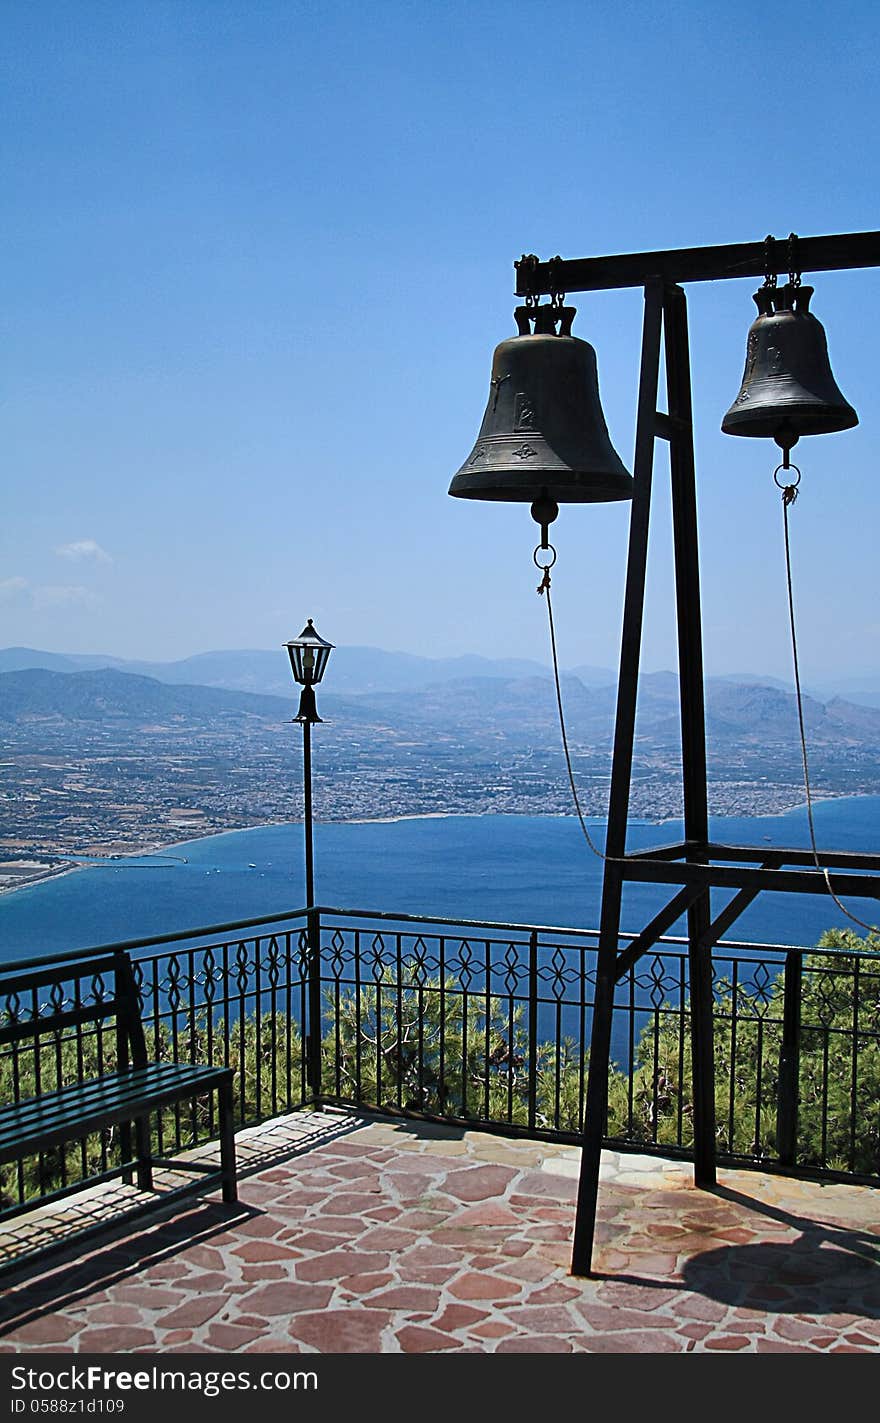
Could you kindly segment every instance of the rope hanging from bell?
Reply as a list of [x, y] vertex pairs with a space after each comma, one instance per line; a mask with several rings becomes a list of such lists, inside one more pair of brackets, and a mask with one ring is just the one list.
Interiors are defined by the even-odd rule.
[[572, 800], [581, 830], [589, 848], [598, 858], [605, 860], [606, 856], [595, 844], [588, 829], [585, 815], [581, 806], [572, 763], [563, 704], [551, 593], [551, 570], [555, 564], [557, 556], [555, 548], [549, 541], [549, 524], [555, 520], [558, 514], [558, 505], [543, 492], [531, 505], [531, 514], [541, 529], [541, 539], [533, 553], [533, 561], [542, 574], [542, 580], [537, 587], [537, 594], [546, 597], [552, 665], [561, 739]]
[[858, 416], [839, 390], [831, 370], [824, 327], [808, 309], [814, 288], [803, 286], [797, 255], [798, 238], [791, 232], [787, 245], [788, 283], [780, 290], [776, 279], [780, 263], [777, 241], [768, 234], [765, 245], [765, 277], [763, 285], [753, 296], [759, 312], [749, 331], [745, 367], [740, 391], [721, 423], [724, 434], [773, 439], [784, 454], [773, 473], [774, 482], [781, 492], [789, 626], [805, 796], [811, 851], [816, 868], [823, 876], [828, 893], [844, 916], [874, 934], [880, 930], [852, 913], [834, 891], [827, 868], [821, 864], [816, 837], [800, 675], [792, 573], [789, 513], [798, 496], [802, 472], [790, 459], [791, 450], [802, 436], [842, 431], [858, 424]]

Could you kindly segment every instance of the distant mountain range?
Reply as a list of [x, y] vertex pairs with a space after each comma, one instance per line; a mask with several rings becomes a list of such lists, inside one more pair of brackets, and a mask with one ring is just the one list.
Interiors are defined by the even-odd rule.
[[[37, 669], [65, 673], [110, 669], [172, 685], [200, 686], [263, 695], [290, 697], [294, 691], [285, 651], [235, 650], [208, 652], [171, 662], [153, 662], [96, 654], [60, 654], [22, 647], [0, 648], [0, 673]], [[493, 659], [475, 655], [446, 658], [434, 658], [367, 647], [338, 647], [334, 652], [325, 686], [331, 694], [358, 696], [420, 690], [436, 684], [486, 678], [508, 682], [529, 678], [550, 678], [550, 667], [527, 659]], [[809, 687], [810, 696], [823, 703], [840, 696], [855, 704], [880, 708], [880, 674], [849, 678], [826, 688]], [[615, 687], [618, 672], [608, 668], [583, 665], [568, 669], [566, 674], [589, 688]], [[725, 682], [741, 686], [758, 685], [791, 694], [792, 684], [766, 675], [742, 672], [711, 678], [712, 683]]]
[[[228, 689], [220, 686], [174, 683], [116, 668], [69, 670], [29, 668], [0, 672], [0, 722], [20, 724], [46, 718], [67, 722], [109, 722], [132, 729], [156, 722], [167, 724], [255, 718], [279, 724], [294, 717], [298, 701], [292, 680], [284, 684], [284, 696]], [[503, 676], [496, 663], [492, 675], [449, 676], [399, 690], [362, 688], [357, 695], [321, 691], [319, 710], [337, 728], [391, 730], [398, 736], [410, 733], [423, 742], [462, 738], [475, 742], [498, 733], [511, 743], [541, 743], [555, 734], [556, 708], [552, 682], [546, 670]], [[708, 737], [715, 745], [751, 754], [796, 749], [796, 703], [792, 693], [754, 681], [709, 678], [706, 691]], [[859, 705], [838, 697], [825, 702], [805, 696], [804, 718], [811, 747], [872, 752], [880, 750], [880, 708]], [[589, 685], [571, 672], [561, 679], [569, 731], [579, 744], [610, 744], [616, 697], [614, 685]], [[677, 676], [662, 671], [641, 678], [637, 725], [637, 738], [659, 748], [673, 747], [680, 737]], [[430, 658], [411, 660], [435, 667]], [[188, 659], [191, 668], [204, 659]]]
[[[152, 662], [97, 655], [58, 654], [20, 647], [0, 650], [0, 673], [38, 668], [63, 673], [109, 668], [175, 685], [188, 684], [261, 694], [291, 696], [292, 680], [286, 651], [237, 650], [209, 652], [172, 662]], [[364, 647], [340, 647], [332, 654], [332, 691], [345, 695], [357, 695], [377, 691], [401, 691], [464, 677], [498, 677], [506, 679], [535, 675], [550, 676], [549, 668], [524, 660], [495, 660], [474, 655], [443, 660]], [[583, 668], [584, 678], [600, 684], [615, 682], [615, 674], [609, 670]]]

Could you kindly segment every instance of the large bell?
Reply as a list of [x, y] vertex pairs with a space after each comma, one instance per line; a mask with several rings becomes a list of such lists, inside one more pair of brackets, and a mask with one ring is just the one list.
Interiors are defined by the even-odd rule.
[[632, 498], [633, 481], [611, 444], [600, 403], [595, 349], [586, 342], [570, 334], [575, 308], [546, 305], [518, 307], [515, 313], [519, 334], [500, 343], [494, 351], [489, 399], [476, 444], [450, 483], [449, 495], [474, 499], [510, 501], [605, 502]]
[[791, 448], [800, 436], [835, 432], [856, 426], [859, 417], [840, 392], [831, 370], [824, 327], [808, 309], [814, 288], [788, 283], [779, 289], [766, 285], [753, 294], [759, 312], [749, 331], [745, 368], [740, 392], [723, 419], [721, 430], [732, 435], [774, 438], [783, 449]]

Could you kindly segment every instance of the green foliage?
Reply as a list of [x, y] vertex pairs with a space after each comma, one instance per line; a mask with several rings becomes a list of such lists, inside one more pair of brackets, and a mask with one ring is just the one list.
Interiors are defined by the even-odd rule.
[[[507, 999], [464, 994], [455, 979], [420, 981], [405, 971], [400, 986], [380, 984], [337, 993], [325, 1003], [326, 1019], [338, 1025], [324, 1041], [323, 1092], [342, 1100], [521, 1126], [529, 1126], [529, 1045], [522, 1006], [511, 1010]], [[819, 942], [819, 951], [805, 956], [802, 988], [798, 1163], [866, 1174], [880, 1174], [880, 964], [859, 956], [880, 947], [875, 935], [863, 940], [848, 931], [828, 931]], [[781, 972], [762, 982], [717, 983], [714, 1019], [715, 1101], [718, 1152], [753, 1159], [771, 1159], [778, 1154], [777, 1121], [785, 978]], [[606, 1133], [617, 1140], [663, 1146], [692, 1146], [693, 1091], [687, 1018], [683, 1029], [677, 1005], [665, 1001], [654, 1014], [638, 1040], [633, 1076], [611, 1069]], [[572, 1133], [581, 1131], [585, 1068], [575, 1042], [539, 1043], [531, 1067], [534, 1079], [534, 1126]]]
[[880, 936], [872, 933], [863, 938], [849, 929], [826, 931], [817, 947], [837, 951], [832, 954], [813, 954], [805, 961], [800, 1087], [799, 1156], [806, 1164], [819, 1164], [824, 1158], [833, 1169], [869, 1174], [880, 1174], [880, 961], [854, 957], [867, 951], [880, 952]]
[[[531, 1063], [524, 1006], [512, 1006], [507, 997], [464, 993], [456, 978], [421, 980], [412, 968], [404, 968], [399, 985], [369, 984], [359, 989], [335, 992], [325, 998], [325, 1020], [338, 1025], [324, 1038], [323, 1089], [328, 1096], [378, 1107], [386, 1106], [429, 1114], [566, 1132], [580, 1132], [586, 1067], [573, 1040], [538, 1043]], [[623, 1075], [612, 1071], [612, 1082], [618, 1093], [625, 1092]], [[530, 1081], [534, 1082], [534, 1120], [530, 1121]]]
[[[805, 954], [803, 966], [797, 1164], [864, 1174], [880, 1174], [880, 962], [855, 956], [880, 949], [876, 934], [863, 939], [850, 930], [835, 930], [824, 933], [817, 948], [836, 952]], [[777, 1111], [785, 978], [781, 972], [762, 989], [722, 981], [716, 988], [714, 1027], [717, 1146], [720, 1152], [757, 1159], [777, 1156]], [[638, 1043], [630, 1114], [625, 1081], [611, 1084], [608, 1134], [637, 1142], [690, 1146], [693, 1096], [688, 1033], [682, 1058], [678, 1014], [666, 1002]]]
[[464, 994], [455, 979], [418, 981], [413, 970], [404, 970], [398, 985], [367, 984], [356, 994], [350, 989], [325, 999], [325, 1018], [338, 1024], [325, 1038], [323, 1061], [323, 1090], [327, 1095], [380, 1107], [384, 1105], [434, 1114], [528, 1123], [528, 1050], [521, 1006], [508, 1013], [508, 1000]]
[[[236, 1020], [178, 1017], [177, 1032], [166, 1024], [145, 1031], [148, 1060], [228, 1065], [236, 1070], [236, 1114], [241, 1126], [295, 1108], [300, 1102], [302, 1044], [298, 1025], [281, 1012]], [[115, 1026], [112, 1022], [99, 1034], [85, 1033], [78, 1043], [74, 1030], [42, 1038], [38, 1056], [29, 1043], [16, 1054], [0, 1058], [0, 1103], [37, 1096], [37, 1081], [42, 1094], [117, 1070]], [[121, 1164], [119, 1127], [110, 1126], [89, 1135], [84, 1142], [69, 1142], [21, 1162], [21, 1178], [25, 1199], [40, 1195]], [[217, 1129], [210, 1094], [152, 1115], [151, 1144], [156, 1152], [180, 1151], [211, 1138]], [[14, 1162], [0, 1166], [0, 1207], [18, 1201], [19, 1169]]]
[[[537, 1044], [530, 1060], [525, 1010], [503, 997], [466, 994], [454, 978], [421, 980], [411, 967], [398, 984], [368, 983], [358, 991], [337, 988], [325, 996], [321, 1078], [324, 1095], [341, 1101], [570, 1133], [581, 1131], [586, 1070], [578, 1044], [569, 1039]], [[797, 1162], [864, 1174], [880, 1174], [880, 961], [863, 957], [880, 949], [880, 938], [837, 929], [823, 934], [816, 951], [804, 957]], [[718, 1151], [755, 1159], [778, 1155], [776, 1112], [785, 984], [782, 972], [760, 987], [724, 982], [715, 986], [715, 1096]], [[231, 1065], [236, 1071], [237, 1119], [243, 1125], [294, 1109], [302, 1101], [303, 1049], [298, 1025], [281, 1012], [228, 1020], [177, 1015], [177, 1034], [166, 1024], [146, 1035], [149, 1058]], [[615, 1140], [688, 1148], [692, 1143], [692, 1083], [687, 1022], [682, 1034], [678, 1005], [667, 1002], [653, 1013], [638, 1042], [632, 1078], [612, 1068], [606, 1133]], [[29, 1198], [85, 1176], [120, 1161], [117, 1128], [44, 1154], [22, 1164], [25, 1193]], [[101, 1037], [63, 1034], [40, 1048], [39, 1077], [42, 1093], [115, 1068], [115, 1035], [111, 1026]], [[209, 1098], [153, 1120], [154, 1147], [181, 1150], [214, 1134]], [[33, 1052], [0, 1058], [0, 1102], [34, 1096], [39, 1073]], [[0, 1198], [5, 1205], [17, 1199], [18, 1175], [15, 1164], [0, 1168]]]

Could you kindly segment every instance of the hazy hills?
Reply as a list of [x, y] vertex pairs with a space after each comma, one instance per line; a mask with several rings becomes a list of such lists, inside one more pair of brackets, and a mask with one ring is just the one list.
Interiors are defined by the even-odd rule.
[[[27, 648], [0, 649], [0, 673], [38, 668], [63, 673], [109, 668], [175, 685], [190, 684], [260, 694], [291, 696], [293, 687], [286, 651], [235, 650], [208, 652], [170, 663], [119, 659], [111, 656], [54, 654]], [[374, 691], [404, 691], [437, 681], [446, 681], [466, 677], [490, 677], [513, 678], [534, 675], [550, 676], [548, 668], [526, 660], [495, 660], [474, 655], [448, 659], [433, 659], [412, 654], [360, 647], [339, 647], [332, 655], [332, 690], [343, 695], [358, 695]], [[582, 669], [589, 680], [612, 683], [616, 674], [604, 669]]]
[[237, 714], [257, 716], [279, 715], [291, 706], [287, 700], [198, 685], [170, 686], [150, 677], [109, 669], [69, 671], [31, 668], [0, 673], [0, 720], [10, 722], [49, 717], [71, 721], [126, 720], [138, 723], [176, 717], [197, 718]]
[[[37, 669], [66, 673], [111, 669], [173, 685], [194, 685], [262, 695], [289, 697], [294, 693], [286, 654], [282, 647], [276, 650], [232, 650], [208, 652], [171, 662], [154, 662], [97, 654], [62, 654], [21, 647], [0, 649], [0, 673]], [[551, 678], [550, 667], [528, 659], [494, 659], [470, 654], [453, 658], [434, 658], [374, 648], [345, 646], [335, 649], [325, 685], [329, 693], [348, 697], [419, 690], [436, 684], [477, 679], [513, 681], [531, 677]], [[844, 679], [832, 687], [807, 687], [812, 699], [825, 703], [838, 696], [853, 704], [880, 708], [880, 674]], [[769, 676], [740, 671], [710, 679], [712, 685], [725, 682], [741, 686], [756, 685], [791, 694], [792, 684]], [[565, 673], [589, 688], [610, 688], [617, 683], [616, 669], [578, 665]]]
[[[292, 679], [278, 696], [207, 685], [178, 684], [112, 667], [71, 671], [29, 668], [0, 672], [0, 722], [23, 724], [49, 719], [62, 723], [105, 722], [132, 730], [150, 723], [178, 724], [258, 720], [278, 725], [294, 717], [298, 702]], [[506, 676], [496, 667], [494, 675], [448, 677], [406, 689], [364, 690], [346, 697], [334, 692], [320, 690], [319, 712], [338, 729], [348, 728], [441, 743], [452, 739], [478, 745], [499, 736], [518, 746], [555, 739], [557, 712], [552, 681], [546, 673]], [[721, 751], [755, 755], [764, 750], [789, 752], [796, 749], [797, 725], [795, 697], [777, 686], [709, 678], [706, 691], [708, 737]], [[825, 702], [806, 696], [803, 713], [811, 746], [876, 752], [880, 745], [880, 709], [855, 704], [838, 697]], [[616, 694], [613, 685], [589, 686], [572, 673], [561, 679], [569, 732], [578, 743], [604, 747], [611, 740]], [[678, 685], [673, 673], [654, 673], [641, 678], [637, 726], [639, 741], [660, 748], [673, 748], [679, 740]]]
[[[298, 814], [301, 735], [293, 724], [299, 699], [283, 655], [219, 653], [169, 666], [175, 674], [265, 678], [263, 659], [271, 659], [280, 694], [163, 679], [117, 667], [20, 667], [0, 672], [0, 741], [4, 775], [0, 801], [0, 854], [126, 853], [249, 825], [287, 822]], [[527, 662], [490, 663], [486, 675], [454, 675], [486, 667], [482, 658], [437, 661], [341, 648], [316, 701], [324, 723], [315, 729], [315, 787], [320, 819], [344, 820], [431, 814], [570, 814], [572, 807], [562, 751], [554, 684], [548, 670]], [[708, 787], [712, 814], [755, 815], [776, 813], [802, 803], [804, 793], [796, 701], [786, 688], [750, 679], [717, 678], [706, 683]], [[821, 796], [880, 794], [880, 708], [809, 697], [803, 702], [813, 786]], [[680, 733], [677, 675], [664, 671], [642, 677], [637, 712], [631, 807], [634, 815], [665, 819], [681, 816]], [[582, 804], [589, 815], [605, 812], [616, 701], [614, 681], [590, 684], [570, 672], [561, 679], [569, 742]], [[12, 650], [5, 659], [27, 660], [27, 652]]]

